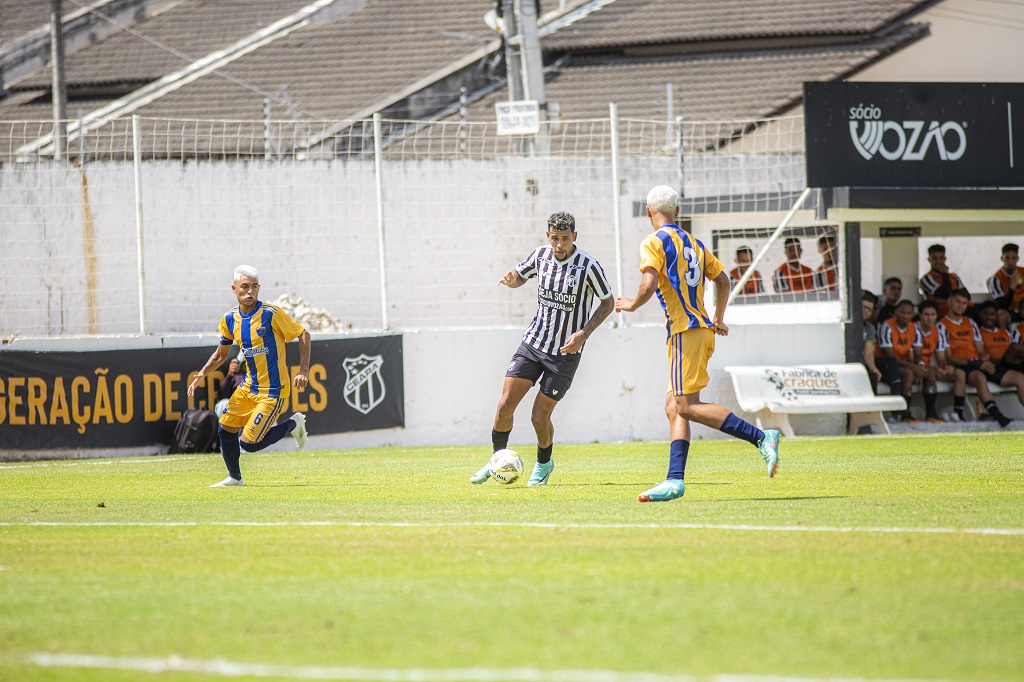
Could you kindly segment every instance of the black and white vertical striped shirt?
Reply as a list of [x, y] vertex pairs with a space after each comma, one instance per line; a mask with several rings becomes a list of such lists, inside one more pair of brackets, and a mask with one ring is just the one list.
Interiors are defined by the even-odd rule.
[[612, 294], [610, 285], [599, 263], [585, 252], [577, 247], [573, 253], [563, 261], [556, 260], [551, 245], [544, 245], [535, 249], [528, 258], [516, 266], [516, 271], [525, 279], [538, 277], [538, 308], [535, 318], [524, 334], [524, 343], [548, 355], [561, 355], [560, 349], [572, 334], [582, 329], [588, 321], [595, 294], [600, 300], [608, 299]]

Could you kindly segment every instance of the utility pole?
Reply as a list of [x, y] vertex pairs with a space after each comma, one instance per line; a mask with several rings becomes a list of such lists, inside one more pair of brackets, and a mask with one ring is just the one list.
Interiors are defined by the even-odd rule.
[[535, 152], [546, 153], [549, 148], [548, 138], [543, 60], [539, 39], [537, 21], [537, 0], [514, 0], [518, 30], [516, 41], [520, 49], [523, 90], [523, 99], [538, 101], [540, 129], [535, 138]]
[[523, 99], [523, 85], [522, 81], [520, 51], [515, 41], [518, 35], [518, 24], [516, 19], [515, 0], [502, 0], [502, 10], [504, 26], [505, 58], [510, 101], [518, 101]]
[[54, 123], [53, 134], [55, 160], [63, 160], [66, 155], [67, 144], [66, 113], [66, 92], [64, 70], [64, 49], [63, 24], [61, 0], [50, 0], [50, 33], [52, 77], [51, 87], [52, 91], [52, 107]]

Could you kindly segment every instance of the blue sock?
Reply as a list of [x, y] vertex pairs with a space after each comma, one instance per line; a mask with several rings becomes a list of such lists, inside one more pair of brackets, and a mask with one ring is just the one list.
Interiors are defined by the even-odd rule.
[[688, 453], [689, 441], [680, 439], [678, 440], [673, 440], [670, 445], [670, 460], [667, 479], [683, 480]]
[[290, 433], [296, 426], [296, 421], [289, 419], [270, 428], [263, 439], [256, 443], [248, 443], [241, 440], [241, 447], [248, 452], [257, 452], [277, 442]]
[[220, 440], [222, 456], [228, 470], [229, 476], [237, 480], [241, 480], [241, 476], [239, 462], [240, 458], [239, 441], [239, 437], [237, 432], [233, 433], [224, 429], [223, 426], [219, 426], [218, 431]]
[[758, 447], [764, 436], [763, 431], [755, 426], [737, 417], [730, 411], [719, 430], [722, 432], [739, 439], [744, 440]]

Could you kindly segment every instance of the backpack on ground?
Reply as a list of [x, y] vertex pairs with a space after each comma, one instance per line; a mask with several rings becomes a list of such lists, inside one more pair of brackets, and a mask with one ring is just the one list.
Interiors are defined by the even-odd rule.
[[218, 419], [213, 411], [190, 408], [185, 411], [175, 427], [171, 447], [169, 453], [202, 453], [215, 452], [219, 450], [218, 432]]

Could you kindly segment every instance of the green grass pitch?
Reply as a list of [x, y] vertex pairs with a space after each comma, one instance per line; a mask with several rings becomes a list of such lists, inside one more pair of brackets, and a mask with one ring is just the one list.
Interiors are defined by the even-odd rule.
[[[736, 441], [695, 441], [691, 449], [685, 498], [664, 504], [638, 504], [636, 495], [663, 478], [668, 459], [665, 442], [556, 446], [556, 468], [548, 487], [470, 485], [467, 478], [486, 460], [485, 448], [412, 448], [243, 454], [244, 489], [209, 489], [225, 473], [218, 455], [1, 464], [0, 478], [0, 680], [190, 681], [220, 679], [554, 680], [603, 682], [711, 678], [730, 675], [816, 679], [1024, 680], [1024, 438], [1018, 433], [928, 437], [807, 438], [783, 440], [780, 474], [769, 480], [756, 449]], [[529, 476], [534, 447], [512, 445], [523, 454]]]

